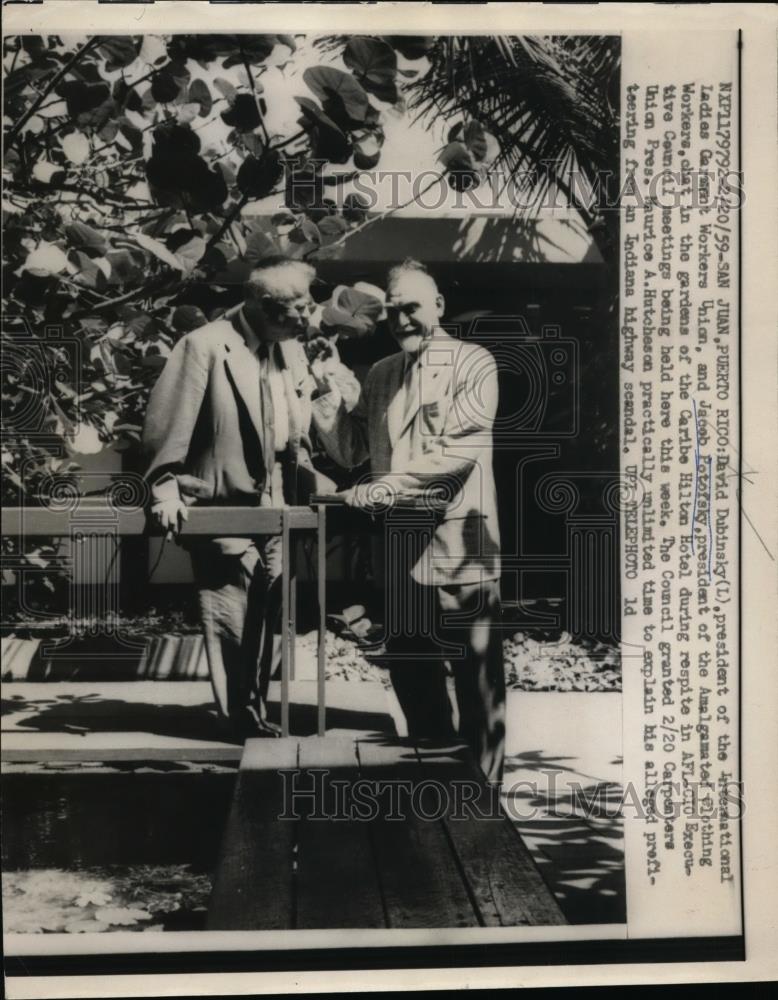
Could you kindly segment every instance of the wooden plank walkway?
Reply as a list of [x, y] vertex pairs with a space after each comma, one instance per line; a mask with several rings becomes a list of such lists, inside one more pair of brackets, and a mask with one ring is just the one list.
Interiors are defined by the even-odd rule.
[[487, 785], [466, 747], [436, 748], [396, 738], [345, 737], [247, 741], [216, 870], [207, 921], [208, 930], [324, 928], [428, 928], [565, 924], [565, 918], [508, 817], [501, 810], [498, 791]]

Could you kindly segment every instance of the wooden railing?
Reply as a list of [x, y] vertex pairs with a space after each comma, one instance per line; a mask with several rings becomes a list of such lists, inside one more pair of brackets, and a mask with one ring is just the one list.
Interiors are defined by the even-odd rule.
[[[290, 680], [292, 675], [296, 629], [296, 579], [291, 557], [291, 535], [297, 531], [315, 532], [317, 539], [317, 590], [319, 610], [319, 629], [317, 655], [317, 732], [322, 737], [325, 732], [325, 718], [326, 526], [325, 506], [320, 504], [315, 507], [270, 508], [264, 507], [190, 507], [181, 536], [216, 537], [233, 536], [280, 535], [282, 542], [282, 615], [281, 638], [282, 663], [281, 674], [281, 726], [284, 737], [289, 735]], [[50, 507], [4, 508], [2, 535], [22, 539], [38, 537], [68, 537], [75, 540], [95, 535], [136, 536], [161, 534], [151, 527], [144, 511], [99, 500], [86, 500], [81, 498], [72, 507], [63, 502], [61, 510]]]

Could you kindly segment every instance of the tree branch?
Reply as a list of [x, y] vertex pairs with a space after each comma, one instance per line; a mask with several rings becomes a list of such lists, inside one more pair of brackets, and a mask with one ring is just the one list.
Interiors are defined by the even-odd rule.
[[11, 65], [7, 75], [10, 76], [14, 72], [18, 58], [22, 50], [22, 39], [20, 35], [17, 39], [16, 47]]
[[244, 193], [241, 198], [223, 220], [218, 230], [209, 239], [206, 246], [206, 250], [216, 244], [235, 219], [239, 216], [243, 208], [250, 199], [250, 195]]
[[344, 244], [351, 237], [357, 233], [390, 216], [395, 212], [407, 207], [412, 204], [425, 193], [435, 184], [443, 180], [445, 174], [441, 173], [434, 176], [430, 182], [415, 195], [402, 204], [391, 207], [378, 215], [366, 219], [360, 224], [349, 230], [336, 240], [331, 243], [318, 247], [306, 256], [315, 257], [317, 252], [332, 249]]
[[134, 300], [162, 292], [169, 285], [171, 291], [181, 287], [180, 275], [176, 274], [172, 276], [164, 276], [164, 280], [158, 279], [139, 289], [135, 289], [120, 296], [95, 305], [75, 313], [66, 318], [68, 322], [74, 321]]
[[270, 147], [270, 141], [269, 136], [261, 109], [259, 105], [259, 98], [256, 92], [256, 88], [254, 78], [247, 58], [244, 51], [242, 42], [240, 48], [243, 64], [246, 71], [259, 117], [262, 131], [266, 146]]
[[19, 134], [24, 126], [42, 105], [45, 100], [61, 81], [83, 57], [95, 48], [100, 40], [100, 36], [95, 36], [84, 44], [55, 75], [39, 96], [22, 116], [18, 122], [10, 129], [6, 137], [6, 143], [13, 141]]
[[[92, 200], [97, 206], [106, 205], [130, 211], [147, 211], [156, 207], [154, 202], [135, 199], [91, 185], [86, 190], [83, 185], [69, 184], [60, 184], [51, 189], [51, 195], [60, 192], [71, 192]], [[26, 187], [18, 184], [8, 184], [8, 189], [23, 196], [30, 196], [29, 191]], [[45, 192], [40, 195], [36, 194], [36, 200], [47, 200]]]
[[275, 144], [271, 147], [274, 150], [278, 150], [290, 145], [307, 134], [305, 130], [301, 130], [290, 137]]

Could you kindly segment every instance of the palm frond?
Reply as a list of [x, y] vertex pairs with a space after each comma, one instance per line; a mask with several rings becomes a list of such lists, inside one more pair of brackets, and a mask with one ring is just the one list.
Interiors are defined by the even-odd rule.
[[570, 195], [571, 203], [586, 216], [596, 207], [582, 199], [582, 185], [575, 182], [579, 171], [594, 188], [599, 172], [616, 169], [618, 150], [618, 109], [613, 107], [612, 93], [619, 66], [619, 39], [601, 36], [441, 36], [431, 53], [431, 70], [409, 89], [408, 104], [418, 117], [442, 116], [444, 120], [476, 118], [497, 137], [501, 152], [494, 165], [518, 174], [536, 171], [539, 195], [546, 195], [553, 185]]

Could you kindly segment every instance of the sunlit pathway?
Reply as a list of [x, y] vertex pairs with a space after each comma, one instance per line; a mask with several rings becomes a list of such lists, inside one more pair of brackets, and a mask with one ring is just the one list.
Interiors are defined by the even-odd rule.
[[[621, 702], [619, 694], [509, 692], [507, 751], [503, 804], [570, 922], [618, 923], [624, 920], [623, 846], [621, 820], [613, 815], [621, 798]], [[131, 683], [13, 682], [4, 684], [2, 732], [6, 772], [61, 769], [99, 760], [126, 750], [139, 754], [180, 754], [191, 769], [212, 769], [217, 761], [235, 768], [241, 748], [227, 741], [217, 722], [208, 681], [140, 681]], [[391, 691], [381, 684], [362, 681], [329, 681], [327, 685], [327, 733], [405, 733], [402, 715]], [[316, 684], [303, 678], [291, 684], [291, 731], [312, 736], [316, 731]], [[275, 681], [270, 690], [271, 718], [278, 708], [279, 686]]]
[[510, 692], [507, 752], [503, 800], [541, 872], [570, 922], [622, 923], [625, 918], [624, 861], [622, 821], [617, 814], [622, 795], [621, 724], [621, 696], [617, 693], [556, 693]]

